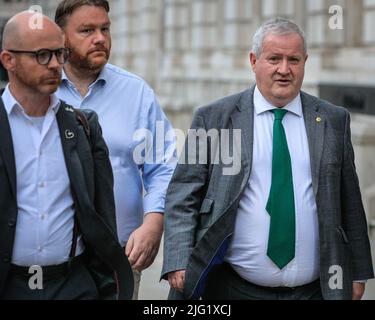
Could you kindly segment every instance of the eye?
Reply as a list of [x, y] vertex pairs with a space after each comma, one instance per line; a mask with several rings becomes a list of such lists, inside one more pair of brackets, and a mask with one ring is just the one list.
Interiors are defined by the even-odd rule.
[[86, 29], [83, 29], [79, 32], [84, 34], [87, 35], [93, 32], [93, 29], [89, 28], [84, 28]]
[[293, 57], [289, 59], [289, 62], [292, 64], [299, 64], [300, 60], [299, 58]]
[[48, 59], [51, 53], [47, 50], [41, 50], [37, 52], [37, 55], [40, 60], [44, 60]]
[[271, 63], [276, 63], [280, 60], [279, 57], [275, 56], [272, 56], [267, 60]]
[[110, 32], [110, 27], [104, 27], [100, 30], [103, 30], [101, 31], [107, 33]]

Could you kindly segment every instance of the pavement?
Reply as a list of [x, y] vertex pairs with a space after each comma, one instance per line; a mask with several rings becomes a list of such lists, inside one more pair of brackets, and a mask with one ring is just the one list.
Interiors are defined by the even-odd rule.
[[[372, 279], [368, 281], [366, 285], [366, 290], [363, 300], [375, 300], [375, 280], [373, 279]], [[370, 242], [371, 244], [372, 252], [373, 266], [375, 266], [375, 240], [373, 237], [372, 240]]]
[[159, 282], [162, 266], [163, 256], [163, 245], [161, 245], [159, 252], [152, 266], [142, 272], [141, 285], [140, 284], [139, 299], [142, 300], [166, 300], [168, 295], [169, 290], [169, 286], [168, 282], [164, 280]]

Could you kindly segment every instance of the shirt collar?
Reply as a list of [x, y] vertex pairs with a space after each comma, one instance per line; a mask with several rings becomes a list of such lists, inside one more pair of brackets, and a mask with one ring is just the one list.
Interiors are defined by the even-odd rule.
[[[107, 69], [107, 65], [105, 65], [101, 71], [98, 77], [90, 86], [91, 87], [92, 87], [97, 83], [101, 84], [104, 86], [109, 80], [109, 75]], [[75, 85], [69, 80], [69, 79], [64, 69], [63, 68], [62, 75], [62, 82], [64, 83], [68, 83], [73, 86]]]
[[[14, 97], [11, 92], [9, 88], [9, 84], [8, 84], [5, 89], [3, 93], [2, 98], [4, 105], [5, 108], [8, 115], [9, 116], [13, 111], [13, 110], [17, 108], [24, 112], [24, 108], [23, 107]], [[52, 109], [55, 113], [55, 115], [58, 111], [60, 106], [60, 101], [56, 95], [57, 94], [52, 94], [50, 97], [50, 104], [49, 109]]]
[[[259, 115], [263, 113], [272, 110], [277, 108], [271, 104], [262, 94], [256, 85], [254, 93], [254, 105], [256, 114]], [[282, 108], [284, 109], [298, 116], [298, 117], [302, 117], [303, 116], [302, 107], [302, 103], [300, 94], [298, 94], [296, 98], [284, 107]]]

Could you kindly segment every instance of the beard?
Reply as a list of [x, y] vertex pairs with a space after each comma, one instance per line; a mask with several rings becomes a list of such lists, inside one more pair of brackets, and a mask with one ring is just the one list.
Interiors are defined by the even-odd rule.
[[51, 69], [49, 73], [39, 77], [35, 77], [35, 75], [28, 70], [23, 69], [25, 68], [20, 68], [17, 70], [15, 70], [14, 74], [19, 84], [31, 91], [38, 94], [45, 95], [50, 95], [56, 92], [62, 80], [62, 74], [61, 70], [55, 69]]
[[[89, 51], [84, 55], [80, 54], [75, 48], [70, 47], [71, 51], [71, 54], [69, 59], [69, 63], [75, 68], [86, 72], [93, 73], [99, 73], [106, 63], [108, 62], [110, 54], [110, 50], [102, 46], [97, 46], [96, 48]], [[91, 54], [98, 51], [104, 52], [105, 56], [101, 61], [95, 61], [91, 56]]]

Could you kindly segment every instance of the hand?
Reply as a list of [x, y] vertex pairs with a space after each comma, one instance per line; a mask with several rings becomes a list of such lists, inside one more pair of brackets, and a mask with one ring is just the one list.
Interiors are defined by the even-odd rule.
[[364, 294], [365, 290], [365, 288], [366, 284], [364, 283], [357, 282], [353, 282], [353, 289], [352, 300], [361, 300]]
[[150, 213], [145, 216], [143, 224], [131, 234], [128, 241], [125, 249], [125, 253], [128, 257], [128, 259], [133, 269], [141, 271], [149, 267], [153, 263], [158, 252], [163, 231], [163, 215], [159, 213]]
[[181, 292], [182, 292], [184, 288], [185, 276], [186, 270], [178, 270], [180, 271], [175, 271], [168, 274], [168, 280], [171, 287], [172, 288]]

